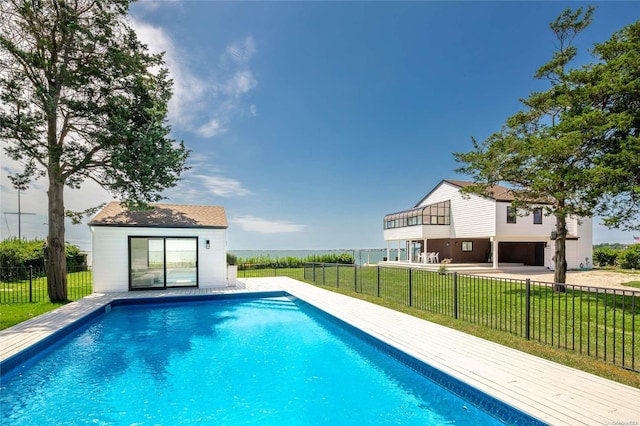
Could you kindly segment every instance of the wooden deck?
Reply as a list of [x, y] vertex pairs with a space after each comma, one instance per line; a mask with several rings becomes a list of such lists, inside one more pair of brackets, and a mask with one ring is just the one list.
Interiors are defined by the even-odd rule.
[[238, 288], [218, 290], [191, 289], [166, 291], [101, 294], [95, 294], [0, 332], [0, 362], [52, 334], [57, 330], [83, 316], [100, 309], [114, 299], [236, 292], [283, 290], [353, 325], [386, 343], [536, 418], [553, 425], [640, 425], [640, 390], [542, 359], [386, 308], [348, 297], [285, 277], [241, 279]]

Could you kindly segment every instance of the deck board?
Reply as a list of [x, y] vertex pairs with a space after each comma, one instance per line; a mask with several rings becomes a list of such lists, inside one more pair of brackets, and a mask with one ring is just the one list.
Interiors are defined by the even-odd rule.
[[383, 307], [326, 290], [285, 277], [241, 279], [237, 288], [219, 290], [191, 289], [101, 294], [95, 294], [0, 332], [0, 361], [12, 356], [83, 316], [103, 307], [115, 299], [255, 291], [283, 290], [358, 328], [451, 376], [547, 423], [561, 425], [600, 425], [613, 424], [640, 425], [640, 390], [540, 358]]

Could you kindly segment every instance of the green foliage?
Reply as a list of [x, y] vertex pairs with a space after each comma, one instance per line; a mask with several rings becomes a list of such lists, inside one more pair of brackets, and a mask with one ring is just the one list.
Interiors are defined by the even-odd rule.
[[594, 264], [601, 267], [614, 266], [616, 263], [617, 258], [621, 250], [616, 250], [606, 247], [600, 248], [594, 248], [593, 253]]
[[20, 240], [17, 238], [6, 239], [0, 242], [0, 265], [2, 268], [13, 267], [44, 267], [44, 249], [45, 241], [41, 239], [25, 240]]
[[615, 33], [605, 42], [594, 45], [593, 54], [596, 61], [570, 73], [567, 78], [575, 88], [574, 92], [577, 100], [570, 115], [582, 117], [583, 131], [593, 132], [595, 137], [590, 141], [598, 150], [593, 162], [593, 184], [602, 188], [603, 196], [596, 213], [604, 218], [604, 224], [610, 227], [632, 230], [640, 230], [640, 105], [638, 101], [640, 94], [640, 20]]
[[44, 0], [39, 1], [5, 0], [0, 3], [0, 71], [0, 138], [6, 154], [25, 168], [10, 178], [14, 185], [24, 186], [33, 179], [48, 177], [49, 217], [48, 251], [50, 296], [54, 302], [66, 300], [66, 274], [64, 268], [64, 213], [75, 220], [83, 213], [65, 212], [63, 191], [66, 186], [78, 188], [85, 179], [93, 180], [121, 200], [128, 207], [143, 207], [162, 198], [161, 191], [178, 183], [189, 153], [183, 143], [172, 140], [166, 118], [172, 83], [161, 55], [152, 54], [138, 39], [128, 17], [129, 0], [78, 0], [74, 1]]
[[607, 226], [634, 229], [640, 228], [640, 105], [637, 101], [640, 93], [640, 20], [615, 34], [608, 41], [595, 46], [592, 53], [597, 61], [576, 69], [568, 68], [578, 52], [571, 42], [591, 23], [594, 8], [590, 7], [585, 11], [581, 8], [574, 12], [566, 9], [550, 26], [557, 39], [557, 50], [550, 61], [538, 69], [534, 78], [547, 80], [551, 86], [545, 91], [535, 92], [522, 101], [526, 108], [507, 118], [502, 128], [480, 144], [473, 139], [473, 151], [466, 153], [454, 153], [455, 159], [463, 165], [456, 171], [472, 176], [476, 184], [465, 188], [464, 192], [484, 194], [495, 184], [506, 183], [515, 198], [513, 205], [526, 211], [542, 201], [547, 213], [555, 216], [558, 237], [555, 252], [555, 282], [564, 283], [566, 278], [566, 219], [571, 216], [583, 217], [602, 215]]
[[231, 253], [227, 252], [227, 264], [230, 265], [237, 265], [238, 261], [237, 256]]
[[332, 254], [312, 255], [304, 258], [290, 257], [278, 257], [272, 258], [269, 256], [263, 256], [247, 258], [238, 258], [239, 270], [252, 269], [281, 268], [297, 268], [301, 267], [306, 263], [328, 263], [351, 264], [355, 263], [353, 255], [346, 253], [340, 254]]
[[[17, 238], [6, 239], [0, 242], [0, 267], [4, 268], [27, 267], [32, 266], [44, 271], [45, 259], [44, 248], [46, 244], [46, 240], [42, 239], [24, 240], [20, 240]], [[66, 243], [65, 248], [68, 268], [75, 268], [85, 264], [85, 255], [81, 254], [80, 250], [77, 246]]]
[[635, 244], [630, 246], [625, 250], [620, 253], [618, 257], [618, 262], [620, 266], [625, 269], [640, 269], [640, 244]]
[[624, 250], [627, 246], [627, 244], [615, 243], [602, 243], [598, 244], [594, 244], [593, 247], [594, 251], [595, 249], [604, 248], [608, 248], [614, 250]]

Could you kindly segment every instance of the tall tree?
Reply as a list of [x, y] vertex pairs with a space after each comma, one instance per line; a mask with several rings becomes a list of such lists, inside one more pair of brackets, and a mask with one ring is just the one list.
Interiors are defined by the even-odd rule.
[[[476, 184], [465, 189], [469, 192], [484, 194], [492, 185], [505, 182], [511, 189], [515, 198], [514, 205], [522, 211], [526, 211], [536, 204], [543, 202], [547, 213], [556, 218], [555, 265], [554, 282], [566, 283], [566, 256], [567, 218], [591, 216], [598, 200], [592, 184], [592, 172], [591, 163], [595, 148], [591, 142], [594, 137], [593, 126], [582, 128], [584, 116], [567, 116], [576, 102], [574, 94], [575, 87], [567, 78], [567, 66], [576, 56], [577, 50], [572, 44], [575, 37], [591, 23], [593, 11], [591, 7], [586, 10], [565, 10], [550, 26], [558, 41], [558, 49], [549, 62], [538, 69], [534, 78], [548, 80], [552, 86], [546, 91], [532, 93], [528, 98], [521, 100], [527, 108], [507, 119], [501, 130], [479, 144], [474, 139], [474, 150], [468, 153], [454, 153], [455, 160], [465, 165], [456, 170], [472, 176]], [[564, 290], [564, 286], [556, 286], [556, 290]]]
[[49, 296], [52, 301], [67, 300], [65, 245], [65, 219], [64, 186], [77, 188], [86, 179], [93, 180], [131, 206], [144, 206], [161, 198], [161, 190], [176, 185], [190, 151], [169, 137], [170, 129], [166, 122], [167, 105], [171, 95], [171, 83], [161, 55], [151, 55], [127, 22], [129, 0], [5, 0], [0, 3], [0, 98], [0, 138], [6, 153], [25, 166], [21, 176], [48, 178], [48, 210], [47, 271]]
[[606, 226], [630, 230], [640, 230], [640, 20], [611, 35], [608, 41], [596, 45], [592, 52], [597, 60], [569, 73], [568, 78], [577, 88], [580, 104], [569, 112], [572, 117], [598, 117], [598, 120], [591, 120], [598, 125], [597, 137], [593, 142], [598, 148], [597, 156], [594, 157], [594, 179], [603, 191], [603, 196], [596, 211], [604, 220]]

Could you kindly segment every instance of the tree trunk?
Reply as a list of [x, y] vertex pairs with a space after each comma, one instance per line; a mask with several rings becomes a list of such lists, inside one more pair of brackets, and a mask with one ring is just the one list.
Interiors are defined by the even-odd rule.
[[51, 302], [62, 302], [68, 300], [67, 285], [67, 269], [65, 244], [64, 201], [63, 196], [64, 184], [60, 182], [60, 178], [56, 176], [55, 171], [50, 170], [49, 177], [48, 204], [48, 234], [46, 260], [47, 266], [48, 294]]
[[562, 292], [566, 292], [566, 286], [562, 285], [562, 284], [566, 283], [566, 273], [567, 269], [566, 254], [566, 234], [567, 236], [566, 219], [564, 216], [556, 216], [556, 228], [557, 236], [555, 240], [555, 250], [554, 261], [555, 265], [554, 278], [554, 285], [553, 287], [554, 291]]

